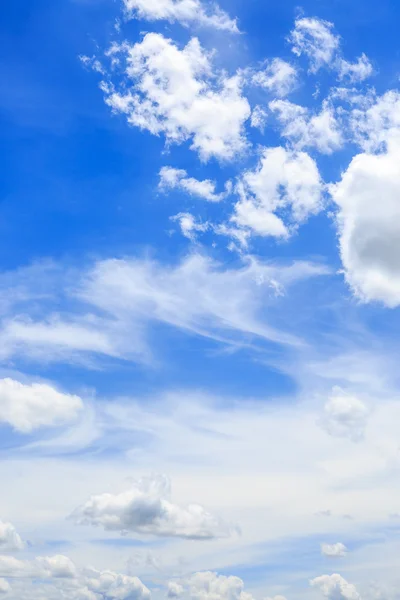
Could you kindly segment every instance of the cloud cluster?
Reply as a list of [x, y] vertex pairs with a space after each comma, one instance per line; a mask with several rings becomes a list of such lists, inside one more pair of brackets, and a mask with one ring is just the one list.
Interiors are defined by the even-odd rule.
[[343, 577], [338, 574], [334, 574], [330, 575], [323, 575], [310, 581], [311, 586], [315, 587], [321, 590], [322, 594], [329, 600], [360, 600], [360, 595], [354, 585], [347, 582]]
[[181, 582], [183, 585], [179, 584], [181, 590], [186, 590], [191, 600], [254, 600], [252, 595], [244, 590], [244, 581], [238, 577], [220, 575], [214, 572], [206, 571], [195, 573], [187, 579]]
[[334, 31], [333, 23], [317, 18], [300, 17], [295, 22], [295, 26], [290, 35], [289, 39], [292, 44], [292, 51], [298, 56], [305, 55], [309, 59], [310, 65], [310, 72], [316, 74], [323, 66], [337, 71], [337, 77], [341, 80], [346, 80], [350, 83], [354, 83], [361, 82], [373, 74], [373, 68], [365, 54], [358, 58], [355, 64], [347, 61], [342, 57], [340, 49], [340, 38]]
[[208, 6], [199, 0], [123, 0], [128, 17], [133, 18], [144, 19], [150, 21], [166, 20], [172, 23], [179, 22], [185, 26], [196, 25], [213, 28], [233, 33], [238, 33], [238, 27], [235, 19], [231, 19], [226, 12], [221, 9], [217, 4], [211, 2]]
[[0, 552], [6, 552], [11, 551], [11, 552], [24, 549], [25, 545], [22, 539], [12, 524], [7, 522], [0, 521]]
[[181, 143], [191, 139], [191, 148], [199, 153], [202, 160], [206, 161], [213, 157], [223, 160], [230, 160], [243, 152], [247, 146], [244, 125], [251, 113], [249, 102], [242, 94], [242, 81], [239, 75], [230, 77], [222, 73], [217, 78], [213, 73], [211, 57], [201, 46], [197, 38], [192, 38], [182, 50], [171, 40], [157, 33], [148, 33], [142, 41], [132, 45], [125, 44], [120, 47], [120, 51], [126, 56], [126, 77], [123, 88], [118, 92], [113, 85], [103, 85], [106, 95], [106, 102], [114, 111], [125, 114], [130, 124], [147, 130], [156, 135], [163, 133], [168, 143]]
[[[257, 169], [243, 173], [239, 191], [241, 199], [235, 206], [235, 212], [232, 220], [238, 227], [246, 229], [254, 235], [269, 236], [286, 239], [297, 224], [305, 221], [310, 215], [317, 214], [322, 208], [322, 200], [323, 186], [316, 163], [309, 155], [303, 152], [293, 152], [281, 147], [263, 149]], [[283, 216], [284, 214], [289, 215], [289, 219]]]
[[202, 506], [194, 504], [183, 507], [174, 504], [170, 498], [170, 481], [164, 476], [149, 478], [145, 478], [135, 482], [130, 490], [117, 494], [109, 493], [93, 496], [84, 504], [73, 512], [72, 518], [79, 524], [88, 524], [102, 527], [107, 531], [118, 531], [122, 533], [135, 532], [140, 534], [167, 537], [177, 537], [200, 540], [231, 536], [231, 528], [217, 517], [206, 511]]
[[218, 194], [216, 191], [216, 183], [208, 179], [200, 181], [192, 177], [188, 177], [187, 172], [182, 169], [178, 169], [170, 167], [163, 167], [160, 172], [160, 177], [159, 188], [163, 191], [167, 191], [176, 189], [184, 191], [190, 195], [196, 196], [210, 202], [219, 202], [224, 199], [231, 190], [232, 186], [230, 182], [226, 185], [226, 191]]
[[289, 140], [297, 150], [301, 150], [305, 148], [316, 148], [320, 153], [327, 154], [331, 154], [332, 152], [341, 148], [343, 144], [342, 127], [336, 116], [334, 108], [328, 102], [324, 102], [319, 113], [313, 114], [306, 108], [292, 103], [286, 100], [275, 100], [269, 103], [269, 107], [276, 116], [282, 128], [281, 135]]
[[98, 571], [92, 568], [79, 569], [68, 557], [60, 555], [46, 557], [37, 557], [32, 560], [18, 560], [12, 557], [0, 556], [0, 574], [7, 579], [0, 579], [0, 591], [7, 594], [7, 599], [14, 600], [44, 598], [51, 600], [62, 597], [71, 600], [150, 600], [151, 594], [138, 578], [108, 570]]
[[52, 427], [74, 421], [83, 408], [83, 403], [80, 397], [59, 392], [53, 387], [47, 384], [41, 383], [24, 384], [9, 378], [0, 379], [0, 422], [6, 423], [12, 426], [16, 431], [27, 434], [41, 427]]

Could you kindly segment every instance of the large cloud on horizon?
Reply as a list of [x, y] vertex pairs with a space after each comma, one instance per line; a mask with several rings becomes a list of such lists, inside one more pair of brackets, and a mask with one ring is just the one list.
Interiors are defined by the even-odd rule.
[[346, 279], [356, 296], [364, 301], [378, 301], [392, 308], [400, 306], [400, 172], [399, 168], [400, 154], [400, 136], [397, 132], [389, 137], [387, 144], [387, 150], [379, 154], [363, 153], [354, 157], [338, 184], [331, 186], [332, 196], [338, 207], [337, 219], [339, 231], [340, 251]]
[[128, 491], [117, 494], [107, 493], [93, 496], [86, 502], [75, 510], [71, 517], [77, 523], [103, 527], [107, 531], [116, 531], [123, 533], [135, 532], [144, 535], [150, 535], [164, 537], [176, 537], [195, 540], [204, 540], [228, 537], [232, 534], [231, 527], [199, 505], [193, 504], [183, 507], [173, 503], [171, 499], [170, 481], [164, 476], [154, 476], [135, 481]]

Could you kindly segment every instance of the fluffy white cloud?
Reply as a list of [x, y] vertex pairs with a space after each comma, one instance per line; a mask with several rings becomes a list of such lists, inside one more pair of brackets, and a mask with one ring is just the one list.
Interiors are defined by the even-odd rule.
[[185, 25], [196, 24], [230, 32], [237, 33], [238, 31], [236, 20], [231, 19], [228, 14], [214, 3], [210, 3], [208, 7], [199, 0], [123, 0], [127, 13], [129, 17], [143, 19], [151, 21], [164, 20], [171, 22], [179, 22]]
[[0, 552], [11, 551], [22, 550], [25, 545], [20, 536], [17, 532], [14, 526], [10, 523], [4, 522], [0, 520]]
[[340, 37], [333, 31], [334, 27], [333, 23], [316, 18], [302, 18], [296, 19], [294, 28], [288, 40], [292, 43], [292, 50], [297, 56], [306, 55], [310, 62], [310, 73], [316, 73], [324, 66], [336, 71], [337, 75], [340, 80], [346, 80], [351, 83], [361, 82], [372, 75], [373, 71], [372, 65], [366, 55], [362, 54], [355, 63], [349, 62], [342, 57], [340, 46]]
[[129, 123], [147, 130], [156, 135], [164, 133], [168, 143], [181, 143], [187, 140], [192, 140], [191, 148], [198, 151], [202, 160], [207, 160], [213, 157], [225, 160], [231, 159], [244, 151], [247, 146], [244, 130], [244, 123], [250, 116], [251, 110], [248, 102], [241, 92], [242, 79], [238, 76], [228, 77], [224, 74], [214, 77], [209, 54], [205, 52], [196, 38], [191, 39], [187, 45], [181, 50], [169, 39], [155, 33], [148, 33], [142, 41], [132, 46], [125, 44], [120, 48], [127, 58], [126, 79], [120, 92], [116, 91], [112, 85], [103, 85], [106, 95], [106, 101], [114, 111], [126, 114]]
[[231, 184], [229, 181], [224, 193], [216, 193], [216, 182], [208, 179], [200, 181], [194, 178], [188, 176], [186, 171], [182, 169], [177, 169], [170, 167], [163, 167], [160, 172], [160, 177], [159, 188], [164, 191], [178, 189], [185, 191], [191, 195], [199, 197], [211, 202], [218, 202], [224, 199], [231, 190]]
[[323, 575], [310, 581], [311, 586], [319, 588], [324, 596], [329, 600], [360, 600], [360, 596], [355, 586], [347, 582], [343, 577], [338, 574], [333, 574], [331, 575]]
[[346, 437], [354, 441], [358, 441], [363, 438], [369, 414], [369, 408], [358, 398], [345, 392], [339, 388], [334, 388], [332, 396], [325, 405], [324, 410], [324, 415], [321, 422], [323, 426], [330, 435], [338, 437]]
[[400, 152], [400, 136], [389, 140], [387, 151], [377, 155], [366, 153], [358, 155], [354, 158], [338, 184], [331, 187], [332, 196], [338, 207], [337, 220], [338, 224], [341, 256], [346, 279], [356, 296], [365, 301], [379, 301], [390, 307], [397, 307], [400, 303], [400, 264], [398, 258], [400, 250], [400, 174], [399, 170]]
[[290, 36], [293, 51], [297, 56], [306, 55], [310, 61], [310, 71], [316, 73], [321, 67], [331, 64], [340, 46], [340, 38], [333, 31], [333, 23], [315, 18], [300, 18], [295, 21], [295, 26]]
[[47, 384], [40, 383], [24, 384], [9, 378], [0, 379], [0, 422], [9, 424], [16, 430], [23, 433], [29, 433], [38, 428], [55, 426], [67, 423], [74, 420], [83, 407], [82, 399], [77, 396], [62, 393]]
[[96, 526], [101, 526], [108, 531], [118, 531], [122, 533], [133, 532], [165, 537], [179, 537], [189, 539], [211, 539], [231, 536], [231, 528], [220, 519], [206, 511], [202, 506], [193, 504], [185, 507], [181, 507], [171, 502], [169, 480], [164, 476], [144, 478], [135, 482], [130, 490], [119, 494], [113, 494], [109, 493], [93, 496], [73, 513], [72, 518], [79, 524], [88, 524]]
[[[241, 198], [235, 207], [235, 213], [231, 220], [238, 226], [249, 229], [255, 235], [282, 237], [287, 237], [292, 227], [306, 220], [310, 215], [318, 213], [322, 207], [322, 194], [323, 186], [316, 163], [310, 156], [302, 152], [292, 152], [281, 147], [264, 149], [258, 166], [254, 171], [248, 171], [244, 173], [239, 189]], [[281, 210], [290, 211], [289, 223], [285, 223]]]
[[77, 570], [74, 564], [68, 557], [61, 555], [56, 555], [49, 557], [38, 557], [33, 560], [19, 560], [11, 556], [0, 556], [0, 574], [5, 577], [28, 578], [64, 578], [71, 579], [75, 578], [77, 574]]
[[347, 549], [344, 544], [339, 542], [340, 543], [330, 544], [323, 543], [321, 546], [321, 552], [323, 556], [330, 558], [340, 558], [345, 557], [347, 553]]
[[277, 96], [282, 97], [288, 95], [295, 87], [297, 83], [297, 71], [291, 64], [279, 58], [276, 58], [265, 64], [264, 69], [254, 73], [252, 77], [252, 83], [265, 89]]
[[196, 233], [203, 233], [209, 229], [209, 222], [202, 223], [196, 220], [196, 218], [190, 213], [179, 213], [171, 218], [172, 221], [178, 221], [182, 234], [187, 238], [192, 241], [196, 241]]
[[11, 592], [11, 587], [8, 582], [4, 579], [0, 578], [0, 594], [5, 594]]
[[[150, 600], [151, 594], [138, 578], [108, 570], [98, 571], [92, 568], [79, 569], [68, 557], [61, 555], [47, 557], [37, 557], [32, 560], [18, 560], [12, 557], [0, 556], [0, 573], [5, 577], [13, 579], [15, 590], [4, 586], [4, 591], [10, 593], [10, 600], [19, 600], [23, 598], [36, 598], [36, 592], [40, 592], [38, 597], [49, 599], [64, 597], [73, 600]], [[34, 580], [43, 580], [43, 587]]]
[[363, 81], [372, 75], [373, 71], [373, 67], [368, 58], [365, 54], [362, 54], [355, 63], [351, 63], [341, 58], [337, 61], [337, 69], [340, 80], [346, 80], [351, 83], [355, 83]]
[[167, 593], [167, 597], [170, 598], [179, 598], [183, 595], [184, 591], [184, 587], [180, 584], [178, 582], [172, 581], [168, 583]]
[[239, 577], [218, 575], [216, 572], [199, 572], [191, 576], [186, 582], [191, 600], [253, 600], [253, 596], [249, 593], [244, 591], [244, 583]]
[[263, 133], [264, 131], [268, 116], [267, 117], [267, 113], [261, 106], [257, 105], [253, 110], [251, 116], [250, 123], [252, 127], [257, 128]]
[[269, 105], [270, 109], [277, 115], [278, 120], [282, 126], [281, 134], [292, 142], [295, 148], [299, 150], [306, 148], [316, 148], [320, 153], [329, 154], [338, 149], [343, 145], [343, 141], [341, 129], [333, 108], [328, 102], [324, 102], [321, 111], [316, 114], [311, 114], [308, 109], [285, 100], [274, 100]]
[[356, 141], [366, 152], [371, 152], [386, 149], [388, 141], [395, 140], [400, 137], [400, 92], [392, 90], [377, 98], [374, 94], [367, 94], [363, 96], [356, 96], [350, 99], [355, 106], [351, 114], [350, 125]]

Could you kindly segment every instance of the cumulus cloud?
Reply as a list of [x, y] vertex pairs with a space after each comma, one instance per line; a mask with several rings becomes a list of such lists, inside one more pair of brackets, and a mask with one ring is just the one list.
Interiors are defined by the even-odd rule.
[[305, 148], [315, 148], [320, 152], [326, 154], [331, 154], [332, 152], [341, 148], [343, 144], [343, 139], [340, 124], [336, 117], [334, 109], [328, 102], [324, 102], [321, 111], [312, 115], [308, 109], [285, 100], [274, 100], [269, 105], [270, 109], [276, 114], [278, 120], [282, 126], [281, 135], [285, 137], [292, 142], [294, 148], [301, 150]]
[[38, 428], [55, 426], [67, 423], [74, 420], [83, 407], [83, 402], [78, 396], [61, 393], [48, 384], [40, 383], [24, 384], [9, 378], [0, 379], [0, 422], [9, 424], [16, 430], [22, 433], [29, 433]]
[[202, 506], [194, 504], [182, 507], [172, 502], [170, 496], [170, 482], [164, 475], [150, 478], [144, 478], [135, 482], [130, 490], [119, 494], [113, 494], [109, 493], [93, 496], [73, 513], [72, 518], [79, 524], [85, 524], [103, 527], [106, 531], [118, 531], [122, 533], [134, 532], [164, 537], [179, 537], [189, 539], [211, 539], [231, 536], [231, 528], [220, 519], [205, 510]]
[[[262, 153], [258, 167], [254, 170], [245, 172], [239, 187], [241, 198], [235, 207], [235, 213], [231, 220], [238, 226], [249, 230], [255, 235], [280, 237], [284, 238], [289, 236], [292, 228], [297, 224], [306, 220], [310, 215], [318, 213], [322, 207], [322, 194], [323, 186], [316, 163], [310, 156], [303, 152], [292, 152], [282, 147], [264, 149]], [[290, 215], [288, 223], [282, 214], [283, 210]]]
[[1, 552], [21, 550], [26, 546], [17, 532], [14, 526], [11, 523], [0, 521], [0, 550]]
[[191, 195], [199, 197], [211, 202], [221, 202], [231, 190], [232, 185], [228, 182], [225, 193], [216, 193], [216, 182], [208, 179], [200, 181], [194, 178], [188, 176], [186, 171], [182, 169], [177, 169], [170, 167], [163, 167], [160, 171], [160, 177], [159, 188], [163, 191], [173, 190], [175, 189], [182, 190]]
[[245, 150], [247, 145], [244, 129], [244, 124], [250, 116], [251, 110], [248, 102], [241, 92], [242, 80], [238, 75], [230, 77], [221, 73], [216, 76], [213, 72], [210, 55], [203, 49], [196, 38], [191, 39], [181, 51], [173, 41], [155, 33], [148, 33], [142, 41], [133, 45], [124, 44], [120, 49], [126, 57], [126, 79], [119, 93], [112, 85], [103, 85], [107, 104], [116, 112], [125, 114], [130, 124], [147, 130], [156, 135], [163, 133], [168, 143], [181, 143], [191, 139], [191, 148], [199, 153], [202, 160], [208, 161], [212, 157], [224, 160], [232, 159]]
[[340, 46], [340, 38], [333, 31], [333, 23], [316, 18], [302, 18], [296, 19], [294, 28], [289, 38], [292, 44], [292, 50], [297, 56], [306, 55], [310, 61], [310, 71], [315, 73], [323, 66], [331, 64]]
[[328, 600], [360, 600], [360, 596], [355, 586], [347, 582], [343, 577], [338, 574], [334, 574], [330, 575], [323, 575], [310, 581], [310, 585], [319, 589]]
[[349, 438], [353, 441], [358, 441], [363, 438], [369, 415], [369, 409], [360, 399], [348, 393], [337, 387], [333, 391], [333, 395], [325, 405], [321, 424], [330, 435], [337, 437]]
[[322, 555], [328, 558], [340, 558], [345, 557], [347, 553], [347, 549], [344, 544], [339, 542], [340, 543], [331, 544], [323, 543], [321, 546], [321, 551]]
[[263, 69], [254, 73], [251, 80], [253, 85], [260, 86], [276, 96], [283, 97], [289, 94], [297, 86], [297, 72], [294, 66], [287, 62], [279, 58], [276, 58], [271, 61], [266, 63]]
[[244, 583], [239, 577], [218, 575], [216, 572], [198, 572], [191, 576], [186, 582], [191, 600], [253, 600], [253, 596], [249, 593], [244, 591]]
[[354, 136], [355, 141], [368, 153], [385, 150], [387, 149], [387, 144], [393, 140], [393, 144], [400, 136], [400, 92], [391, 90], [380, 96], [370, 93], [362, 96], [353, 94], [350, 100], [354, 107], [351, 113], [350, 126]]
[[355, 63], [349, 62], [342, 57], [340, 46], [341, 41], [339, 36], [334, 32], [334, 27], [333, 23], [317, 18], [311, 18], [303, 17], [295, 20], [295, 26], [290, 35], [289, 40], [292, 44], [292, 51], [298, 56], [305, 55], [310, 61], [310, 73], [317, 73], [322, 67], [326, 67], [336, 71], [337, 75], [340, 80], [346, 80], [351, 83], [361, 82], [372, 75], [373, 71], [372, 65], [366, 55], [362, 54]]
[[337, 65], [338, 74], [340, 80], [346, 80], [351, 83], [355, 83], [363, 81], [372, 75], [373, 71], [373, 68], [371, 63], [366, 55], [362, 54], [355, 63], [351, 63], [342, 58], [338, 60]]
[[7, 581], [5, 579], [1, 578], [0, 579], [0, 594], [6, 594], [10, 592], [11, 592], [11, 587]]
[[387, 150], [380, 154], [363, 153], [354, 157], [339, 183], [331, 187], [331, 194], [338, 207], [337, 220], [338, 225], [341, 257], [346, 279], [356, 296], [365, 302], [378, 301], [393, 308], [400, 304], [400, 264], [398, 258], [400, 250], [400, 173], [398, 168], [400, 157], [400, 135], [388, 141]]
[[[54, 598], [67, 597], [71, 600], [150, 600], [151, 594], [138, 578], [108, 570], [98, 571], [92, 568], [79, 569], [68, 557], [61, 555], [46, 557], [37, 557], [32, 560], [18, 560], [12, 557], [0, 556], [0, 572], [4, 577], [12, 578], [14, 583], [12, 591], [5, 587], [5, 591], [12, 593], [10, 600], [25, 598], [36, 598], [35, 592], [39, 592], [39, 597], [51, 600]], [[43, 580], [43, 586], [39, 583], [34, 580]]]
[[128, 17], [133, 18], [144, 19], [150, 21], [166, 20], [172, 23], [179, 22], [187, 26], [194, 24], [209, 27], [234, 33], [238, 33], [238, 29], [236, 20], [230, 18], [227, 13], [220, 8], [217, 4], [213, 3], [206, 5], [199, 0], [123, 0]]
[[167, 592], [167, 597], [170, 598], [179, 598], [183, 595], [184, 591], [184, 587], [180, 584], [178, 582], [172, 581], [168, 583]]

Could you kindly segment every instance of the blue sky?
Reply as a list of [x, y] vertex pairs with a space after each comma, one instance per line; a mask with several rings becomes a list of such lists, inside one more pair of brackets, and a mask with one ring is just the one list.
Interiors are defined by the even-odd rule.
[[1, 125], [0, 308], [0, 596], [8, 600], [160, 600], [165, 597], [187, 600], [318, 600], [390, 600], [398, 597], [399, 441], [398, 340], [400, 293], [400, 112], [398, 28], [399, 6], [393, 1], [335, 1], [187, 0], [17, 0], [4, 6], [0, 27]]

